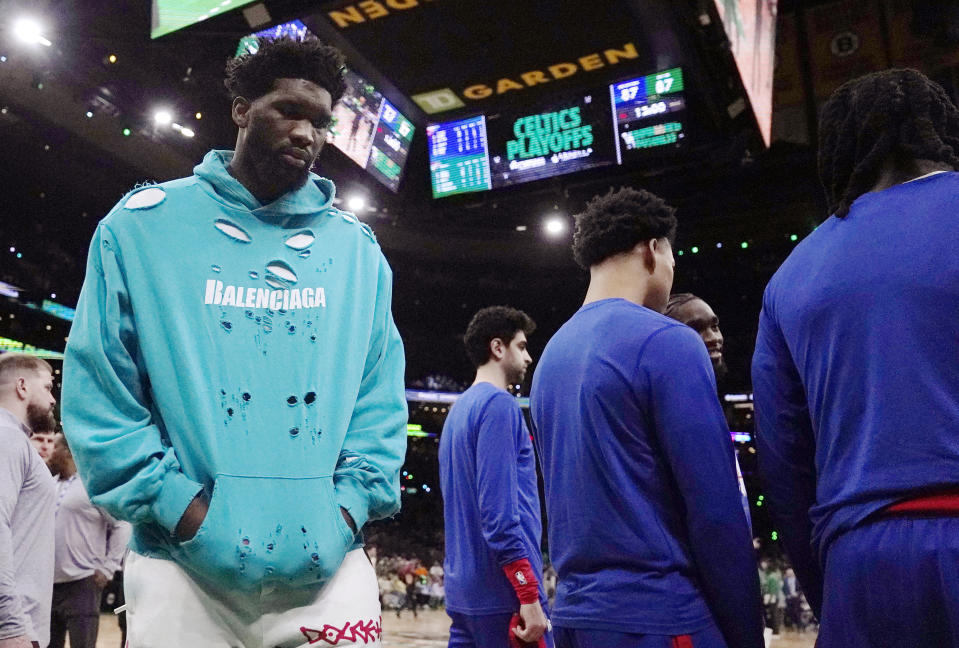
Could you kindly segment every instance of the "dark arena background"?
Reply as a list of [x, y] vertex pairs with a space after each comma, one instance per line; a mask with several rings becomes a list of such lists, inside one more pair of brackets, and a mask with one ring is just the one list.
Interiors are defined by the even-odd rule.
[[[539, 325], [529, 342], [534, 364], [549, 338], [582, 304], [587, 279], [570, 254], [573, 217], [592, 196], [626, 185], [650, 189], [678, 208], [674, 292], [692, 292], [708, 301], [720, 318], [729, 373], [719, 386], [749, 495], [756, 545], [765, 565], [784, 561], [756, 475], [749, 366], [764, 286], [792, 248], [828, 216], [815, 168], [817, 109], [839, 84], [861, 74], [894, 66], [919, 68], [958, 98], [959, 4], [956, 0], [523, 0], [335, 0], [0, 0], [0, 351], [26, 350], [50, 359], [58, 373], [84, 273], [87, 248], [97, 222], [134, 185], [186, 176], [209, 148], [232, 148], [236, 136], [222, 73], [226, 59], [257, 45], [250, 35], [314, 34], [348, 54], [348, 92], [334, 111], [336, 123], [316, 169], [337, 184], [338, 203], [372, 227], [394, 272], [393, 312], [406, 348], [410, 420], [401, 514], [366, 529], [381, 563], [381, 590], [397, 572], [427, 570], [443, 558], [443, 519], [437, 460], [439, 438], [448, 409], [473, 378], [460, 338], [473, 312], [500, 303], [526, 310]], [[384, 635], [384, 645], [444, 645], [445, 616], [438, 612]], [[810, 637], [785, 633], [780, 645], [813, 645]], [[529, 379], [515, 394], [526, 407]]]

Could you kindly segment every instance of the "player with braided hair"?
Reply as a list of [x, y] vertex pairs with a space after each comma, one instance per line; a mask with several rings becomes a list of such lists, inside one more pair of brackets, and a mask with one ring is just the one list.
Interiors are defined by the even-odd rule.
[[759, 466], [767, 500], [807, 599], [821, 622], [819, 648], [858, 646], [955, 646], [959, 640], [959, 419], [959, 340], [952, 325], [959, 307], [959, 237], [954, 217], [959, 203], [959, 112], [942, 88], [914, 70], [890, 70], [862, 77], [840, 87], [823, 108], [818, 168], [833, 215], [797, 246], [766, 287], [752, 367], [758, 434]]
[[939, 163], [950, 169], [959, 166], [959, 114], [943, 89], [918, 71], [893, 69], [871, 74], [838, 87], [823, 109], [819, 133], [819, 173], [826, 192], [829, 212], [841, 218], [847, 215], [852, 204], [861, 194], [901, 183], [901, 177], [922, 175]]

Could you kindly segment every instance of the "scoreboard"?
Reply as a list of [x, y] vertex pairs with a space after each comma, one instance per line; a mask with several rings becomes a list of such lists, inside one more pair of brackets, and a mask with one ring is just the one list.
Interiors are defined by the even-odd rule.
[[487, 190], [492, 188], [488, 150], [485, 117], [481, 115], [473, 118], [441, 124], [428, 125], [427, 132], [430, 161], [430, 168], [434, 197], [440, 197], [463, 193]]
[[617, 163], [621, 164], [645, 149], [680, 144], [685, 135], [682, 122], [675, 115], [686, 108], [683, 94], [684, 86], [681, 68], [675, 68], [662, 72], [614, 84], [609, 86], [613, 122], [616, 128], [615, 146]]
[[575, 172], [630, 162], [644, 157], [651, 150], [676, 148], [684, 143], [685, 88], [681, 68], [672, 69], [616, 83], [601, 89], [553, 100], [522, 112], [511, 111], [489, 116], [481, 115], [455, 121], [428, 125], [427, 131], [433, 198], [499, 188]]

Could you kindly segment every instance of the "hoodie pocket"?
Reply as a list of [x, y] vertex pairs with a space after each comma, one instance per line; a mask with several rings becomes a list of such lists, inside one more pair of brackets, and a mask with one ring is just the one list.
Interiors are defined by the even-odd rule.
[[175, 558], [183, 567], [201, 580], [219, 588], [248, 590], [267, 584], [296, 588], [324, 584], [335, 574], [354, 539], [334, 500], [332, 476], [295, 479], [221, 475], [216, 478], [206, 518], [193, 538], [174, 547]]

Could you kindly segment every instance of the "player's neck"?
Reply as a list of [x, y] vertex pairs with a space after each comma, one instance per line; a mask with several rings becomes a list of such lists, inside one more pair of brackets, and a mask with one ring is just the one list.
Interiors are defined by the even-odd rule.
[[953, 171], [952, 167], [945, 163], [922, 159], [916, 159], [902, 156], [890, 155], [884, 161], [880, 169], [876, 183], [869, 192], [881, 191], [896, 185], [905, 183], [938, 171]]
[[636, 267], [636, 260], [628, 257], [620, 259], [611, 259], [590, 268], [590, 281], [584, 301], [584, 305], [607, 299], [624, 299], [639, 305], [644, 305], [648, 290], [646, 281], [636, 279], [645, 275], [644, 269]]
[[496, 363], [491, 361], [483, 365], [477, 369], [476, 376], [474, 380], [473, 385], [484, 382], [489, 383], [496, 387], [508, 392], [508, 384], [505, 374]]

